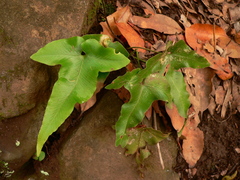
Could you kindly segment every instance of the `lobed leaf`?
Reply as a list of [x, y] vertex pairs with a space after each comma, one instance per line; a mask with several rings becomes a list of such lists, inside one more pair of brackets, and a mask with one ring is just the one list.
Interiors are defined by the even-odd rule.
[[116, 51], [112, 48], [105, 47], [100, 43], [102, 35], [95, 35], [97, 36], [74, 37], [67, 39], [63, 39], [51, 42], [30, 57], [34, 60], [49, 65], [55, 65], [60, 64], [61, 66], [58, 79], [53, 88], [44, 116], [43, 122], [38, 136], [37, 145], [37, 156], [39, 156], [43, 145], [51, 134], [62, 124], [72, 111], [76, 103], [83, 103], [90, 99], [95, 91], [99, 72], [108, 72], [119, 69], [127, 65], [130, 61], [123, 54], [114, 52]]
[[128, 140], [126, 147], [127, 151], [126, 152], [127, 155], [136, 153], [138, 149], [143, 147], [147, 145], [145, 144], [153, 145], [161, 141], [169, 136], [168, 134], [164, 134], [160, 131], [156, 130], [152, 128], [144, 127], [135, 127], [137, 128], [132, 128], [128, 130], [127, 129], [127, 134], [130, 138]]
[[164, 53], [160, 53], [149, 59], [146, 64], [146, 68], [141, 70], [140, 69], [136, 69], [130, 72], [127, 72], [124, 76], [119, 77], [106, 87], [108, 89], [114, 89], [119, 88], [123, 86], [130, 92], [131, 96], [130, 101], [122, 106], [121, 114], [117, 123], [116, 124], [116, 146], [120, 145], [123, 147], [125, 147], [131, 137], [126, 133], [127, 129], [137, 126], [142, 120], [146, 111], [151, 105], [153, 101], [158, 100], [162, 100], [167, 102], [170, 107], [172, 103], [176, 104], [178, 111], [182, 117], [187, 117], [187, 112], [190, 105], [189, 97], [184, 80], [182, 73], [175, 70], [186, 67], [199, 68], [209, 67], [209, 64], [206, 59], [198, 55], [187, 46], [184, 41], [180, 41], [169, 47]]
[[166, 75], [166, 78], [169, 84], [171, 91], [172, 100], [176, 106], [180, 115], [186, 118], [188, 109], [190, 106], [189, 95], [186, 89], [186, 86], [182, 73], [177, 71], [171, 70], [170, 69]]
[[188, 46], [186, 44], [183, 40], [180, 40], [172, 46], [168, 48], [168, 52], [165, 58], [165, 63], [170, 64], [171, 64], [171, 67], [177, 70], [181, 68], [187, 67], [198, 68], [202, 68], [209, 67], [210, 65], [208, 61], [203, 57], [199, 55]]
[[171, 100], [170, 88], [165, 78], [158, 73], [154, 74], [150, 74], [147, 78], [144, 79], [138, 76], [139, 69], [126, 73], [124, 76], [119, 77], [111, 84], [106, 87], [107, 89], [114, 88], [118, 88], [123, 86], [131, 93], [131, 98], [129, 102], [123, 105], [121, 111], [121, 115], [116, 125], [116, 146], [120, 145], [124, 148], [126, 146], [128, 139], [126, 132], [126, 129], [137, 126], [141, 122], [144, 117], [145, 113], [151, 105], [155, 100], [160, 100], [167, 101]]

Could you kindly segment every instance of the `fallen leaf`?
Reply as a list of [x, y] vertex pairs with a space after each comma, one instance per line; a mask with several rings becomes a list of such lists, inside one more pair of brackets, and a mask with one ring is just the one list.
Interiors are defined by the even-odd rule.
[[166, 111], [168, 114], [171, 120], [173, 126], [176, 131], [179, 132], [183, 127], [184, 126], [185, 118], [181, 116], [180, 115], [178, 112], [176, 105], [174, 105], [173, 103], [172, 108], [168, 108], [170, 107], [166, 106]]
[[226, 55], [233, 58], [240, 58], [239, 50], [240, 52], [240, 46], [229, 38], [226, 33], [221, 27], [208, 24], [195, 24], [190, 27], [186, 29], [186, 39], [189, 44], [193, 49], [200, 48], [201, 48], [201, 44], [209, 43], [213, 45], [214, 47], [214, 38], [215, 36], [215, 40], [216, 46], [219, 46], [226, 51]]
[[[127, 41], [129, 45], [129, 46], [134, 47], [140, 47], [144, 48], [145, 46], [143, 45], [145, 45], [144, 41], [140, 36], [130, 25], [126, 23], [120, 22], [121, 23], [116, 23], [117, 26], [122, 35], [124, 36]], [[147, 51], [144, 49], [138, 48], [134, 48], [132, 49], [139, 51], [137, 52], [141, 52], [145, 53]]]
[[188, 21], [187, 17], [183, 14], [181, 14], [181, 18], [180, 21], [183, 25], [185, 28], [192, 26], [190, 25], [192, 24]]
[[117, 11], [107, 17], [107, 22], [101, 22], [100, 25], [102, 26], [103, 30], [102, 34], [108, 35], [112, 40], [118, 35], [122, 35], [121, 34], [116, 25], [116, 22], [122, 22], [127, 23], [130, 16], [131, 16], [131, 12], [129, 6], [126, 6], [122, 8], [118, 8]]
[[[228, 57], [236, 58], [240, 57], [239, 50], [240, 52], [240, 46], [229, 38], [221, 27], [208, 24], [195, 24], [188, 28], [186, 28], [185, 34], [187, 43], [200, 55], [205, 57], [209, 62], [211, 64], [211, 68], [215, 69], [217, 74], [220, 78], [224, 80], [229, 79], [233, 76], [233, 74], [231, 70], [231, 67], [228, 61]], [[221, 51], [221, 55], [217, 54], [216, 48], [220, 53]], [[212, 52], [212, 48], [214, 48], [215, 52]]]
[[145, 29], [153, 29], [159, 32], [162, 32], [166, 34], [173, 34], [180, 33], [183, 31], [176, 21], [169, 17], [161, 14], [155, 14], [148, 18], [146, 18], [138, 16], [133, 16], [129, 18], [129, 21], [138, 26]]
[[127, 103], [128, 102], [130, 98], [130, 94], [128, 90], [123, 87], [122, 87], [118, 89], [115, 89], [113, 90], [124, 103]]
[[210, 68], [195, 69], [193, 68], [186, 68], [184, 69], [185, 77], [185, 81], [187, 82], [188, 86], [187, 85], [187, 90], [189, 93], [190, 97], [190, 101], [192, 105], [193, 105], [196, 112], [201, 112], [205, 111], [208, 107], [210, 102], [210, 95], [212, 91], [212, 80], [214, 76], [214, 73], [212, 69]]
[[147, 3], [143, 1], [142, 0], [141, 5], [143, 8], [144, 6], [143, 10], [146, 15], [152, 14], [156, 14], [154, 12], [154, 9]]
[[226, 92], [223, 88], [222, 86], [218, 86], [216, 90], [215, 91], [215, 100], [218, 105], [223, 105], [224, 99]]
[[100, 91], [103, 87], [104, 86], [104, 82], [99, 81], [98, 83], [97, 81], [97, 86], [95, 91], [93, 95], [87, 102], [80, 104], [81, 108], [81, 113], [85, 112], [86, 111], [92, 107], [96, 102], [97, 98], [96, 97], [97, 93], [100, 92]]
[[235, 34], [234, 37], [235, 41], [239, 44], [240, 44], [240, 32], [239, 32]]
[[152, 115], [152, 109], [153, 111], [152, 106], [145, 112], [145, 116], [149, 121], [151, 119]]
[[[224, 81], [223, 83], [225, 91], [226, 89], [226, 94], [224, 98], [223, 104], [222, 105], [221, 114], [221, 118], [224, 119], [225, 117], [230, 104], [231, 103], [232, 105], [232, 98], [233, 100], [232, 93], [232, 88], [231, 83], [228, 79], [228, 81]], [[230, 108], [231, 110], [231, 107]]]
[[[200, 121], [197, 113], [195, 113], [195, 116], [189, 116], [187, 120], [186, 124], [183, 129], [182, 134], [182, 135], [184, 138], [182, 146], [183, 152], [182, 150], [183, 156], [184, 158], [189, 165], [190, 168], [193, 168], [197, 162], [200, 158], [202, 154], [204, 146], [204, 135], [202, 131], [197, 127]], [[193, 114], [195, 110], [194, 109], [192, 106], [189, 111], [189, 114]]]

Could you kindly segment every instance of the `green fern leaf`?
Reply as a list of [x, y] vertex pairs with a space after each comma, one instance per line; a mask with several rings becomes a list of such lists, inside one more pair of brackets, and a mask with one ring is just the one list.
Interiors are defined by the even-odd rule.
[[[90, 99], [95, 91], [99, 72], [108, 72], [119, 69], [127, 65], [129, 61], [127, 57], [120, 53], [116, 53], [115, 49], [106, 47], [109, 44], [113, 45], [110, 41], [105, 39], [105, 35], [89, 35], [81, 37], [74, 37], [67, 39], [63, 39], [51, 42], [30, 57], [38, 62], [52, 66], [60, 64], [61, 66], [59, 73], [58, 79], [53, 88], [52, 93], [48, 102], [41, 128], [38, 137], [36, 155], [39, 156], [43, 145], [51, 134], [57, 130], [57, 129], [71, 113], [76, 103], [83, 103]], [[114, 44], [119, 49], [116, 51], [120, 51], [124, 49], [120, 44]], [[127, 55], [126, 50], [123, 54]]]

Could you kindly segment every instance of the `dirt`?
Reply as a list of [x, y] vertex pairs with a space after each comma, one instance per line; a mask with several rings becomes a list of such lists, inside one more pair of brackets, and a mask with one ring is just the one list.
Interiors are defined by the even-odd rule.
[[[182, 157], [180, 152], [177, 161], [177, 165], [175, 168], [176, 171], [181, 173], [181, 178], [184, 179], [220, 179], [223, 177], [220, 175], [232, 175], [235, 171], [239, 172], [240, 168], [239, 164], [240, 160], [240, 157], [236, 150], [236, 148], [240, 146], [240, 133], [239, 129], [240, 123], [239, 119], [240, 115], [239, 113], [235, 114], [231, 114], [225, 119], [218, 118], [216, 114], [213, 118], [207, 111], [203, 113], [203, 117], [201, 121], [200, 128], [204, 133], [204, 151], [201, 157], [197, 163], [196, 166], [197, 171], [195, 175], [191, 177], [188, 176], [188, 165]], [[239, 173], [236, 179], [240, 179]]]

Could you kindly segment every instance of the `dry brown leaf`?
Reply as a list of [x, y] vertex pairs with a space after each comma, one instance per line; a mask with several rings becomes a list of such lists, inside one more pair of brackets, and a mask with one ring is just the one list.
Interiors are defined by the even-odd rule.
[[147, 3], [143, 1], [142, 0], [141, 5], [143, 8], [144, 6], [143, 10], [146, 15], [153, 14], [155, 14], [154, 9]]
[[[116, 23], [117, 26], [122, 35], [124, 36], [127, 41], [129, 45], [129, 46], [134, 47], [140, 47], [144, 48], [145, 47], [145, 43], [143, 39], [140, 36], [129, 24], [121, 22], [122, 23]], [[133, 49], [138, 51], [139, 52], [145, 53], [146, 51], [145, 49], [137, 48], [133, 48]]]
[[86, 102], [81, 104], [77, 103], [76, 102], [75, 107], [80, 113], [81, 111], [81, 114], [89, 109], [95, 104], [97, 99], [96, 96], [99, 91], [100, 93], [100, 91], [104, 86], [104, 82], [100, 81], [98, 82], [97, 83], [96, 89], [92, 97]]
[[216, 107], [216, 103], [213, 97], [210, 97], [210, 102], [208, 108], [209, 113], [213, 116], [215, 112]]
[[166, 106], [166, 110], [171, 120], [173, 127], [179, 132], [183, 127], [182, 133], [182, 137], [184, 137], [182, 148], [183, 150], [183, 154], [184, 158], [189, 165], [190, 168], [193, 168], [201, 156], [204, 146], [204, 135], [202, 131], [197, 127], [200, 121], [199, 116], [198, 118], [198, 113], [196, 113], [193, 107], [190, 108], [188, 114], [188, 118], [186, 122], [186, 125], [184, 127], [185, 119], [186, 118], [181, 117], [179, 114], [177, 109], [175, 105], [173, 105], [172, 109], [171, 109]]
[[[220, 78], [224, 80], [229, 79], [233, 76], [233, 74], [231, 70], [231, 67], [228, 61], [228, 56], [231, 57], [235, 58], [240, 57], [239, 50], [240, 52], [240, 46], [234, 42], [227, 36], [225, 32], [221, 27], [208, 24], [195, 24], [188, 28], [186, 28], [185, 34], [187, 43], [199, 54], [207, 59], [211, 65], [211, 68], [215, 69], [217, 74]], [[210, 47], [218, 50], [219, 52], [222, 51], [221, 56], [216, 51], [212, 53], [210, 53], [211, 51]]]
[[[186, 124], [183, 129], [182, 134], [182, 135], [184, 138], [182, 147], [183, 151], [183, 156], [186, 161], [189, 165], [190, 168], [193, 168], [197, 162], [200, 158], [202, 154], [204, 146], [204, 135], [202, 131], [197, 127], [200, 121], [198, 115], [199, 114], [195, 112], [195, 116], [191, 116], [189, 115], [189, 119], [188, 117]], [[189, 114], [190, 114], [194, 114], [194, 110], [195, 111], [193, 107], [191, 107], [189, 111]]]
[[155, 14], [148, 18], [146, 18], [138, 16], [133, 16], [128, 20], [130, 21], [134, 24], [142, 28], [149, 29], [153, 29], [159, 32], [162, 32], [166, 34], [173, 34], [180, 33], [183, 31], [181, 27], [180, 27], [176, 21], [167, 16], [160, 14]]
[[229, 10], [229, 14], [231, 18], [232, 23], [234, 23], [238, 21], [239, 19], [240, 7], [235, 5], [238, 5], [235, 3], [231, 4], [235, 6], [234, 7], [230, 7], [229, 9], [230, 4], [228, 3], [226, 4], [224, 5], [227, 6], [228, 10]]
[[190, 101], [191, 103], [194, 107], [196, 112], [201, 112], [205, 111], [208, 107], [210, 102], [210, 95], [212, 91], [212, 78], [214, 77], [214, 73], [212, 69], [208, 68], [197, 69], [189, 68], [185, 68], [184, 72], [186, 76], [185, 75], [185, 79], [188, 85], [187, 87], [187, 91], [189, 92], [190, 97]]
[[127, 23], [129, 18], [132, 14], [131, 15], [130, 7], [128, 6], [126, 6], [122, 8], [118, 8], [117, 11], [107, 17], [107, 22], [101, 22], [100, 25], [102, 26], [103, 30], [102, 34], [108, 35], [112, 40], [116, 37], [113, 36], [121, 35], [121, 34], [116, 25], [116, 22], [122, 22]]
[[215, 38], [215, 44], [220, 47], [224, 50], [226, 55], [233, 58], [240, 58], [240, 53], [239, 55], [240, 47], [240, 46], [233, 41], [228, 37], [226, 33], [221, 27], [208, 24], [195, 24], [190, 27], [186, 29], [186, 37], [187, 41], [192, 48], [194, 49], [201, 48], [201, 45], [207, 43], [207, 42], [214, 46], [214, 36]]
[[113, 90], [124, 103], [127, 103], [128, 102], [130, 98], [130, 94], [128, 90], [123, 87], [122, 87], [118, 89], [115, 89]]
[[191, 24], [188, 20], [186, 16], [183, 14], [181, 14], [180, 22], [182, 23], [185, 28], [192, 26], [191, 25]]
[[235, 41], [239, 44], [240, 44], [240, 32], [239, 32], [235, 34], [234, 37]]
[[183, 148], [183, 156], [186, 161], [189, 165], [190, 168], [193, 168], [197, 162], [200, 158], [202, 154], [204, 146], [204, 135], [202, 131], [197, 127], [194, 127], [190, 124], [192, 124], [191, 120], [187, 120], [187, 125], [185, 126], [182, 134], [185, 138], [183, 141], [182, 150]]
[[151, 119], [152, 115], [152, 109], [153, 111], [152, 106], [145, 112], [145, 116], [149, 121]]
[[[233, 97], [232, 96], [232, 90], [231, 83], [228, 79], [228, 81], [224, 81], [223, 84], [225, 91], [226, 89], [226, 94], [224, 98], [224, 99], [222, 106], [221, 113], [221, 117], [223, 120], [226, 116], [226, 114], [231, 102], [232, 102]], [[231, 110], [231, 107], [230, 108]]]
[[173, 126], [176, 131], [177, 129], [178, 133], [183, 127], [185, 120], [186, 119], [181, 116], [180, 115], [178, 112], [177, 108], [175, 104], [174, 105], [173, 103], [172, 108], [170, 108], [166, 106], [166, 111], [168, 114], [171, 120]]
[[235, 111], [236, 108], [240, 113], [240, 85], [233, 81], [232, 84], [232, 90], [233, 102], [232, 107]]
[[218, 86], [215, 91], [215, 98], [216, 104], [221, 105], [223, 105], [224, 99], [226, 92], [223, 88], [222, 86]]

